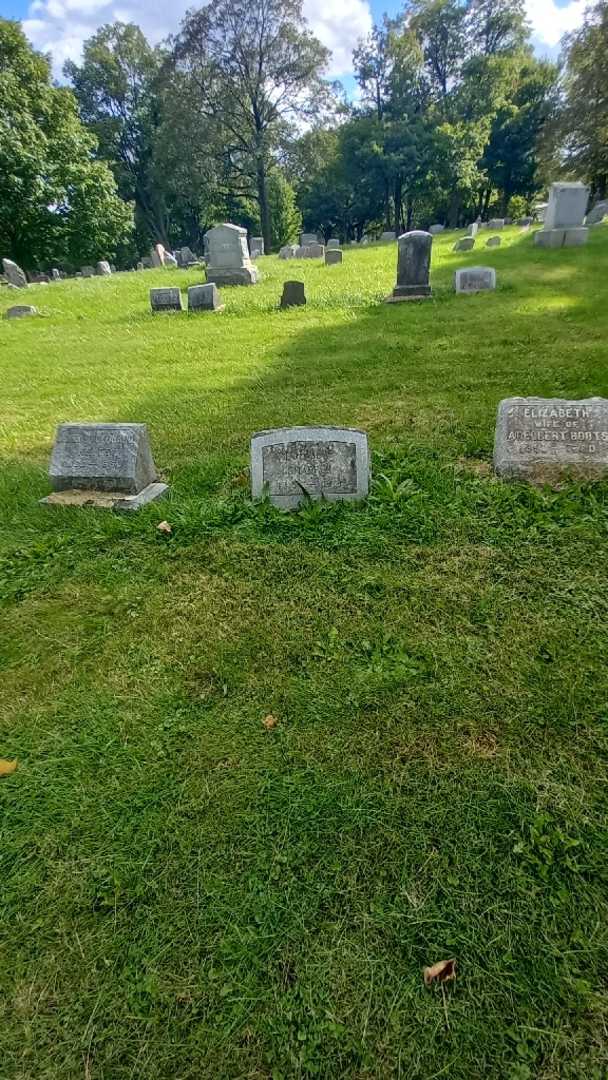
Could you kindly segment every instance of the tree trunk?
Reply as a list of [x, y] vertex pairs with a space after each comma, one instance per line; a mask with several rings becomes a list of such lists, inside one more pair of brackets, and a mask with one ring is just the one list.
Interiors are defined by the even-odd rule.
[[260, 214], [261, 228], [264, 244], [264, 249], [267, 254], [270, 253], [272, 245], [271, 236], [271, 224], [270, 209], [268, 198], [265, 165], [263, 161], [259, 157], [257, 165], [257, 189]]
[[458, 191], [454, 190], [451, 195], [448, 211], [448, 227], [452, 229], [457, 227], [460, 208], [460, 195]]
[[406, 227], [407, 231], [411, 231], [412, 227], [413, 219], [413, 200], [410, 195], [407, 199], [407, 222]]
[[384, 207], [385, 229], [390, 232], [392, 228], [391, 219], [390, 197], [389, 190], [389, 184], [387, 179], [385, 179], [384, 186]]

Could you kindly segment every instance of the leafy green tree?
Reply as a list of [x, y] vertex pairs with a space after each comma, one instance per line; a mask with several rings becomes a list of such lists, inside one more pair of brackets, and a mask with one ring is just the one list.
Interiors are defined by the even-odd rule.
[[49, 61], [32, 49], [18, 23], [0, 19], [0, 232], [4, 252], [29, 269], [51, 264], [78, 265], [79, 261], [114, 257], [117, 249], [127, 239], [132, 228], [132, 209], [117, 196], [115, 182], [106, 164], [93, 158], [97, 143], [80, 121], [74, 96], [69, 90], [52, 86]]
[[585, 13], [584, 25], [566, 39], [565, 68], [563, 83], [563, 103], [554, 134], [562, 150], [563, 167], [570, 175], [587, 180], [596, 199], [608, 197], [608, 2], [603, 0]]
[[268, 180], [268, 195], [272, 228], [272, 248], [277, 249], [296, 240], [302, 228], [302, 216], [297, 206], [295, 192], [281, 171], [277, 168], [271, 171]]
[[288, 139], [288, 129], [298, 122], [313, 120], [322, 110], [327, 98], [327, 87], [321, 78], [329, 56], [328, 52], [307, 29], [302, 14], [301, 0], [218, 0], [218, 2], [189, 13], [174, 44], [174, 60], [177, 70], [189, 78], [201, 116], [226, 135], [218, 151], [230, 181], [256, 196], [266, 250], [272, 249], [272, 228], [268, 181], [279, 151]]

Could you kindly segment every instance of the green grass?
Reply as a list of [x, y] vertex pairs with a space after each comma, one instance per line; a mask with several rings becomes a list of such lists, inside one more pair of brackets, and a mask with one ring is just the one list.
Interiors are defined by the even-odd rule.
[[[0, 784], [0, 1073], [7, 1080], [258, 1080], [301, 1077], [537, 1080], [608, 1076], [608, 897], [606, 793], [608, 736], [608, 484], [543, 491], [494, 480], [490, 468], [496, 403], [506, 395], [608, 396], [608, 230], [598, 227], [584, 250], [540, 251], [515, 230], [506, 230], [502, 248], [452, 254], [453, 235], [434, 239], [432, 301], [417, 305], [381, 305], [395, 278], [395, 245], [346, 251], [342, 268], [260, 259], [263, 284], [222, 290], [225, 312], [204, 317], [149, 315], [148, 287], [201, 280], [185, 271], [158, 271], [32, 287], [28, 296], [45, 318], [0, 323], [0, 757], [19, 758], [19, 770]], [[314, 505], [293, 516], [250, 504], [247, 473], [249, 436], [259, 428], [304, 422], [360, 426], [369, 433], [376, 483], [365, 507]], [[74, 419], [145, 421], [172, 498], [129, 519], [100, 512], [40, 508], [55, 425]], [[497, 293], [457, 298], [450, 287], [455, 267], [495, 265]], [[424, 989], [421, 967], [455, 955], [459, 978], [443, 992]], [[306, 280], [307, 308], [277, 311], [282, 280]], [[163, 517], [174, 526], [170, 537], [155, 529]]]

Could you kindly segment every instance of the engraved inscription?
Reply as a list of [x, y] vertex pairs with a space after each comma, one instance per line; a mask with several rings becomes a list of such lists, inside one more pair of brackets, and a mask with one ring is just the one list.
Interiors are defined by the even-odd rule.
[[535, 454], [551, 454], [554, 447], [573, 450], [578, 455], [592, 456], [599, 452], [608, 452], [608, 410], [603, 405], [564, 403], [563, 405], [551, 404], [511, 404], [507, 410], [506, 421], [506, 442], [511, 454], [529, 454], [532, 449]]
[[308, 441], [294, 441], [287, 443], [279, 443], [264, 447], [262, 451], [263, 479], [271, 495], [281, 496], [302, 495], [302, 488], [313, 497], [338, 494], [355, 494], [357, 490], [356, 448], [353, 442], [336, 441], [312, 442]]

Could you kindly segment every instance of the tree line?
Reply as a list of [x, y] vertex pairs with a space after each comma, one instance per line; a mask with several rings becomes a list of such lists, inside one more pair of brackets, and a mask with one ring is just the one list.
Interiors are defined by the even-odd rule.
[[565, 175], [588, 181], [596, 198], [608, 194], [608, 0], [589, 8], [581, 28], [564, 40], [560, 63], [549, 63], [534, 56], [522, 0], [407, 0], [399, 17], [384, 18], [356, 48], [352, 60], [357, 89], [353, 101], [325, 77], [330, 54], [308, 29], [299, 0], [220, 0], [186, 15], [177, 34], [159, 46], [151, 46], [138, 26], [119, 22], [102, 27], [85, 43], [81, 62], [64, 65], [67, 87], [53, 84], [49, 59], [33, 51], [17, 22], [0, 19], [0, 248], [32, 270], [50, 264], [71, 267], [101, 256], [129, 266], [155, 242], [201, 248], [203, 232], [219, 220], [234, 220], [264, 237], [267, 252], [293, 240], [302, 226], [349, 240], [386, 229], [399, 232], [439, 221], [453, 227], [487, 214], [526, 214], [551, 179]]

